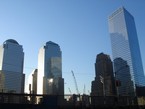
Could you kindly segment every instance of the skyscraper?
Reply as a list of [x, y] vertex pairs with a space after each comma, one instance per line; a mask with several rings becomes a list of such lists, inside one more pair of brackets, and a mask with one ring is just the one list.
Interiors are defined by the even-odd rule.
[[[134, 95], [134, 90], [133, 81], [131, 79], [130, 69], [128, 63], [127, 65], [127, 61], [125, 61], [121, 58], [116, 58], [114, 61], [115, 68], [113, 69], [116, 71], [115, 74], [116, 83], [117, 91], [117, 95], [126, 96], [130, 96]], [[118, 85], [117, 83], [118, 81]]]
[[91, 89], [92, 91], [91, 92], [93, 96], [108, 96], [115, 95], [115, 85], [113, 73], [113, 69], [112, 62], [109, 56], [110, 55], [103, 54], [105, 53], [101, 53], [97, 55], [95, 66], [95, 70], [96, 74], [95, 79], [96, 80], [92, 81], [92, 89]]
[[38, 71], [37, 92], [39, 94], [62, 95], [64, 95], [64, 79], [62, 77], [62, 60], [61, 51], [59, 45], [51, 41], [47, 42], [46, 41], [46, 45], [40, 48], [38, 56]]
[[38, 70], [36, 69], [34, 69], [32, 76], [32, 92], [33, 94], [37, 94], [37, 76]]
[[[33, 69], [31, 73], [29, 74], [25, 88], [25, 93], [32, 94], [37, 94], [37, 79], [38, 75], [37, 77], [38, 71], [38, 69]], [[35, 96], [31, 97], [33, 96], [29, 96], [28, 99], [31, 103], [36, 103], [40, 102], [39, 99], [40, 101], [39, 97]], [[38, 101], [37, 102], [37, 100], [38, 100]]]
[[16, 41], [12, 39], [9, 39], [5, 41], [0, 47], [0, 92], [4, 92], [19, 93], [24, 93], [24, 83], [25, 75], [23, 73], [24, 56], [24, 54], [22, 46]]
[[[136, 29], [134, 19], [132, 15], [123, 7], [122, 7], [118, 9], [110, 15], [108, 20], [109, 24], [109, 31], [111, 40], [112, 48], [113, 58], [114, 60], [120, 58], [128, 63], [125, 64], [129, 65], [129, 66], [131, 77], [132, 82], [133, 80], [134, 86], [145, 86], [145, 80], [142, 63], [139, 46]], [[114, 62], [114, 67], [116, 70], [116, 65]]]

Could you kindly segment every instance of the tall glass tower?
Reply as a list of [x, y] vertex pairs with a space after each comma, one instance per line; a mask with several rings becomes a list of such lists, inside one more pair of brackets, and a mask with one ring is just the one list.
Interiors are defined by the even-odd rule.
[[62, 77], [62, 60], [61, 51], [59, 45], [51, 41], [47, 42], [46, 41], [46, 45], [40, 48], [38, 56], [38, 71], [37, 92], [38, 94], [42, 94], [59, 95], [64, 95], [64, 81]]
[[24, 54], [22, 46], [16, 41], [12, 39], [9, 39], [5, 41], [0, 47], [0, 92], [17, 93], [24, 93], [24, 83], [25, 75], [23, 73], [24, 56]]
[[[133, 82], [135, 86], [145, 86], [145, 80], [142, 63], [139, 46], [136, 29], [134, 19], [132, 15], [123, 7], [122, 7], [118, 9], [110, 15], [108, 20], [109, 24], [109, 31], [111, 39], [112, 48], [113, 58], [114, 60], [120, 58], [128, 63], [125, 64], [128, 65], [129, 65], [130, 71], [131, 79]], [[114, 63], [114, 69], [121, 69], [122, 65], [120, 65], [120, 67]], [[114, 72], [118, 72], [117, 70]], [[117, 73], [120, 74], [121, 76], [121, 73]]]

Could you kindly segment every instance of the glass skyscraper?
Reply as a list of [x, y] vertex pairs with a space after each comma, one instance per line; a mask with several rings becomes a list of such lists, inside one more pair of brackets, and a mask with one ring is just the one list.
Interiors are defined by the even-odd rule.
[[[130, 70], [131, 80], [134, 84], [134, 86], [145, 86], [145, 80], [142, 63], [139, 46], [137, 35], [136, 28], [133, 16], [123, 7], [122, 7], [118, 9], [110, 15], [108, 20], [109, 24], [109, 30], [111, 41], [112, 47], [113, 59], [119, 59], [119, 58], [127, 62], [126, 65], [128, 65]], [[121, 69], [122, 65], [120, 65], [120, 68], [119, 67], [117, 62], [118, 61], [114, 62], [114, 68], [116, 71], [115, 70], [116, 74], [118, 72], [117, 68], [118, 69]], [[121, 77], [122, 73], [118, 73]], [[125, 78], [128, 78], [129, 80], [129, 75]], [[123, 71], [125, 71], [124, 69]], [[127, 72], [127, 69], [126, 70]]]
[[47, 42], [46, 41], [46, 45], [40, 48], [38, 56], [38, 71], [37, 92], [38, 94], [42, 94], [59, 95], [64, 95], [64, 79], [62, 77], [62, 59], [60, 47], [59, 45], [51, 41]]
[[22, 46], [16, 41], [12, 39], [9, 39], [5, 41], [0, 47], [0, 92], [17, 93], [24, 93], [24, 83], [25, 75], [23, 73], [24, 56], [24, 54]]
[[118, 82], [120, 82], [120, 84], [118, 83], [118, 87], [116, 84], [117, 88], [117, 95], [126, 95], [133, 96], [134, 94], [134, 90], [133, 81], [131, 79], [130, 69], [128, 63], [127, 65], [127, 61], [125, 61], [121, 58], [117, 58], [115, 59], [114, 60], [114, 64], [115, 66], [114, 70], [116, 71], [115, 74], [116, 83]]

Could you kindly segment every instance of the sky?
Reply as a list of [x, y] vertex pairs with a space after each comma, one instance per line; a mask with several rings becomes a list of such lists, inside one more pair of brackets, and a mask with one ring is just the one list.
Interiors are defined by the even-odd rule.
[[76, 93], [75, 83], [71, 71], [74, 72], [80, 94], [85, 93], [91, 93], [91, 81], [93, 81], [95, 76], [95, 69], [94, 64], [96, 59], [96, 55], [102, 52], [109, 55], [112, 59], [111, 43], [109, 34], [108, 23], [108, 16], [117, 9], [122, 6], [123, 6], [134, 16], [138, 37], [143, 65], [143, 67], [145, 72], [145, 52], [144, 48], [145, 44], [145, 29], [145, 0], [0, 0], [0, 45], [2, 45], [5, 40], [10, 39], [15, 39], [19, 44], [23, 46], [23, 50], [25, 54], [24, 61], [24, 72], [26, 75], [26, 81], [27, 83], [27, 78], [34, 68], [37, 68], [38, 62], [38, 52], [40, 48], [48, 41], [52, 41], [56, 43], [60, 46], [62, 53], [62, 73], [65, 83], [65, 94], [70, 94], [69, 87], [72, 93]]

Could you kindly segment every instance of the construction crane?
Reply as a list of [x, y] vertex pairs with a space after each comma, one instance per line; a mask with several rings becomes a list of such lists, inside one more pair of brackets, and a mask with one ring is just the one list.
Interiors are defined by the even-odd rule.
[[84, 83], [83, 95], [84, 94], [86, 94], [86, 88]]
[[76, 91], [79, 96], [79, 92], [77, 82], [74, 74], [72, 70], [71, 73], [72, 71], [72, 75], [74, 79], [76, 90]]
[[72, 94], [71, 90], [70, 89], [69, 87], [68, 89], [70, 94]]

